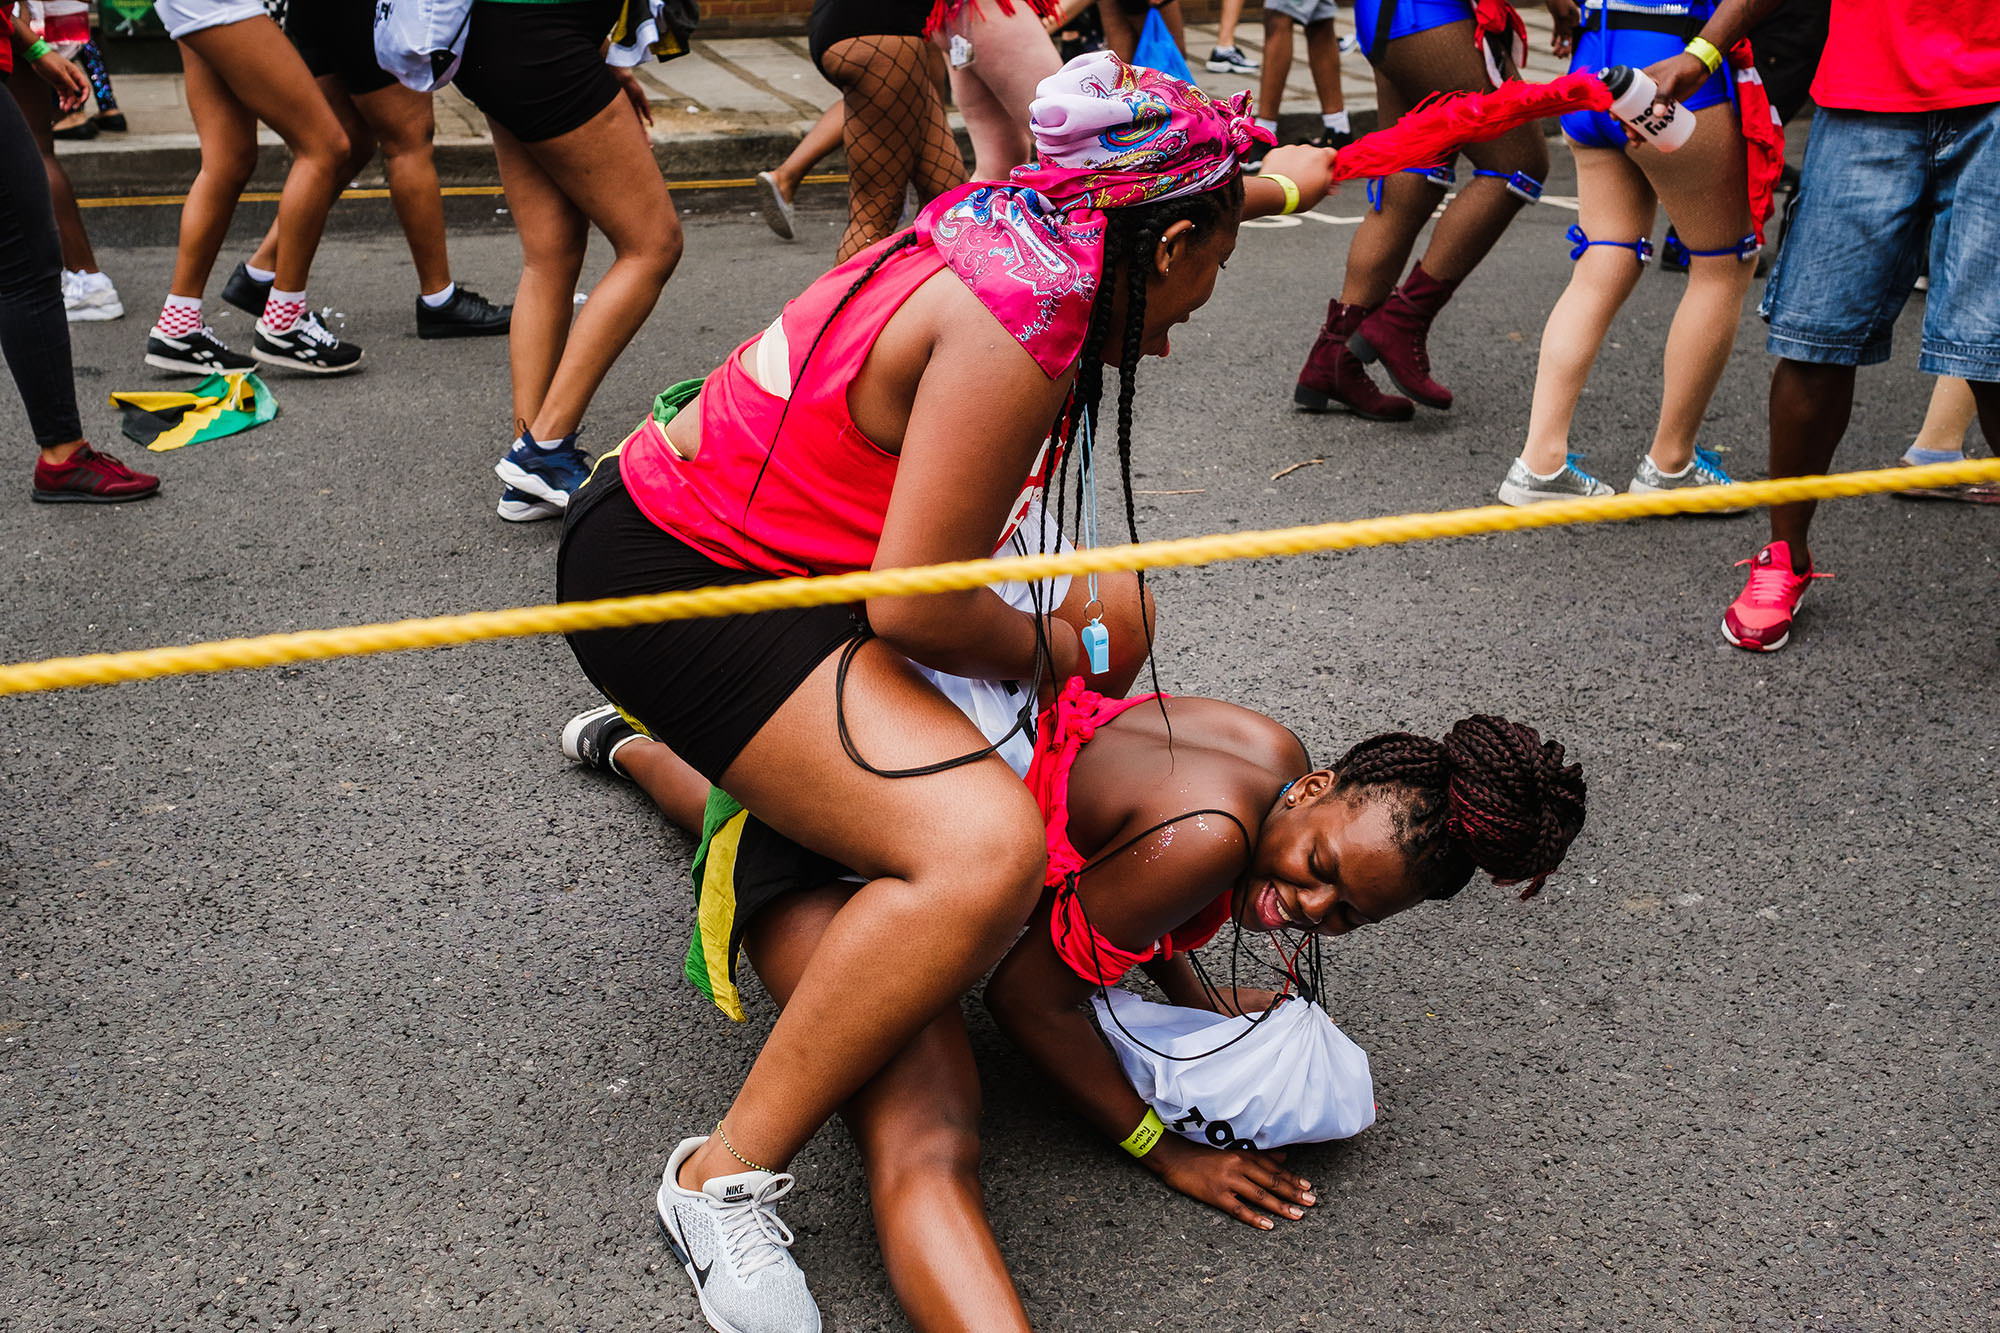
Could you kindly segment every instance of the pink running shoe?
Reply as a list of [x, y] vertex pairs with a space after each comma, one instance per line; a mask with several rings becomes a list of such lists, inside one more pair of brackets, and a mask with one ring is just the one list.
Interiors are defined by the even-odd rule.
[[1794, 572], [1788, 541], [1773, 541], [1755, 557], [1737, 564], [1753, 566], [1744, 590], [1726, 611], [1722, 624], [1722, 635], [1733, 645], [1750, 651], [1769, 652], [1783, 648], [1788, 641], [1797, 610], [1811, 581], [1830, 576], [1808, 571], [1804, 576]]

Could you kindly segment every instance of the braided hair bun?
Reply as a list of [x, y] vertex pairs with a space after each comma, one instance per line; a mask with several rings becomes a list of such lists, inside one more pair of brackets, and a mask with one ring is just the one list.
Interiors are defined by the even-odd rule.
[[1484, 714], [1458, 722], [1441, 742], [1408, 733], [1387, 733], [1357, 744], [1335, 765], [1339, 792], [1374, 787], [1406, 788], [1410, 798], [1398, 817], [1398, 830], [1424, 896], [1444, 899], [1460, 891], [1476, 867], [1503, 884], [1526, 883], [1522, 898], [1533, 896], [1559, 864], [1584, 822], [1586, 789], [1579, 764], [1565, 765], [1562, 745], [1543, 741], [1533, 728]]

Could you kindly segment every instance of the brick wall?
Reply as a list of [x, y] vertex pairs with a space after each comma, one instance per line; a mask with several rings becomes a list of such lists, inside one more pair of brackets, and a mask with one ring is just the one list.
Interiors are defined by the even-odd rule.
[[[699, 35], [724, 36], [776, 33], [803, 33], [813, 0], [700, 0], [701, 22]], [[1190, 22], [1213, 22], [1218, 5], [1216, 0], [1181, 0], [1184, 19]], [[1260, 5], [1252, 4], [1249, 8], [1260, 9]]]

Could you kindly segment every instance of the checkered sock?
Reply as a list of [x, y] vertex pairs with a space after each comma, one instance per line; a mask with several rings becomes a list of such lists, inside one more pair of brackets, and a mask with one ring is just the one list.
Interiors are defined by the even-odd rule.
[[273, 335], [287, 333], [295, 326], [305, 309], [305, 292], [284, 292], [273, 288], [270, 293], [257, 327], [266, 333]]
[[202, 297], [186, 297], [169, 294], [155, 327], [159, 333], [171, 338], [184, 338], [198, 332], [202, 325]]

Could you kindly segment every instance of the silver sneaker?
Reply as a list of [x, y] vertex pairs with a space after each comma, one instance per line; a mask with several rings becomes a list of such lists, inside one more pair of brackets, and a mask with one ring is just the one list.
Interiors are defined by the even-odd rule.
[[[1686, 467], [1674, 474], [1661, 471], [1648, 455], [1642, 457], [1628, 489], [1631, 494], [1645, 494], [1700, 487], [1728, 486], [1736, 483], [1721, 467], [1719, 456], [1714, 451], [1697, 448], [1694, 457]], [[1705, 512], [1720, 514], [1738, 514], [1748, 512], [1750, 506]]]
[[1497, 490], [1497, 498], [1504, 504], [1520, 507], [1544, 502], [1615, 496], [1616, 490], [1577, 466], [1583, 455], [1570, 454], [1562, 469], [1552, 476], [1544, 477], [1532, 472], [1521, 458], [1516, 457], [1511, 464], [1506, 478]]
[[699, 1192], [680, 1187], [677, 1176], [683, 1163], [706, 1142], [707, 1136], [684, 1139], [669, 1158], [656, 1199], [659, 1220], [671, 1250], [694, 1284], [700, 1307], [709, 1326], [721, 1333], [820, 1333], [820, 1313], [790, 1252], [793, 1236], [773, 1207], [795, 1184], [793, 1175], [755, 1169], [710, 1180]]

